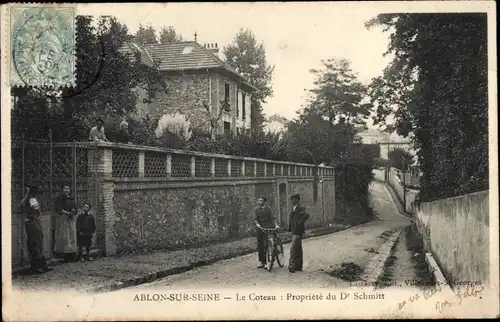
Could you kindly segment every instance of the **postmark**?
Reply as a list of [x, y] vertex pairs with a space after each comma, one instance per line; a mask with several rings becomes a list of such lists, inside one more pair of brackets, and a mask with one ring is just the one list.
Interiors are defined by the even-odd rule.
[[10, 17], [11, 45], [11, 52], [10, 61], [11, 65], [10, 80], [11, 86], [27, 86], [49, 88], [71, 87], [75, 86], [75, 7], [68, 7], [40, 5], [36, 6], [12, 7]]

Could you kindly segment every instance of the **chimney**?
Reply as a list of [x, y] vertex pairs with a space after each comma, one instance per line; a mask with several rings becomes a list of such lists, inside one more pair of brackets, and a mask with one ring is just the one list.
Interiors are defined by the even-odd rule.
[[205, 44], [204, 47], [209, 51], [217, 56], [219, 56], [219, 51], [218, 44], [216, 43], [211, 43], [209, 44]]

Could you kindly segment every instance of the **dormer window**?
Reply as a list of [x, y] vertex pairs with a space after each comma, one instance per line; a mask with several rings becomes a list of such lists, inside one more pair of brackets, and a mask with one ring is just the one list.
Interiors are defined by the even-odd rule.
[[183, 49], [182, 54], [187, 54], [191, 53], [194, 47], [190, 46], [187, 46]]

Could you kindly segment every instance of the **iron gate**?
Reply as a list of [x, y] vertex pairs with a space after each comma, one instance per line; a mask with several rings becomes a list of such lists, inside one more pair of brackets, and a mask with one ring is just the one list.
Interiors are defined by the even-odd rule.
[[[47, 139], [38, 141], [13, 141], [11, 146], [12, 166], [11, 181], [12, 203], [13, 211], [17, 207], [24, 196], [26, 184], [35, 184], [41, 186], [42, 190], [40, 196], [42, 210], [41, 219], [44, 235], [44, 249], [46, 257], [51, 258], [54, 240], [55, 223], [54, 216], [54, 200], [60, 193], [63, 185], [70, 185], [72, 194], [80, 211], [84, 203], [89, 202], [92, 206], [92, 214], [96, 215], [95, 210], [99, 208], [98, 201], [98, 179], [96, 168], [90, 165], [96, 162], [95, 144], [87, 142], [63, 142], [53, 143], [50, 134]], [[26, 246], [26, 239], [24, 227], [24, 221], [21, 214], [12, 211], [12, 267], [20, 267], [26, 265], [29, 259]], [[95, 246], [95, 239], [92, 245]]]

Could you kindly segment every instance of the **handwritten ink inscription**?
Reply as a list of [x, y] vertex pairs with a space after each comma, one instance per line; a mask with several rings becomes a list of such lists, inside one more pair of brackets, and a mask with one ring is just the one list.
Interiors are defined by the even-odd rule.
[[[464, 288], [458, 288], [455, 294], [455, 301], [451, 300], [437, 301], [435, 303], [435, 310], [439, 312], [439, 313], [443, 313], [446, 308], [454, 307], [462, 305], [464, 299], [469, 298], [480, 298], [481, 300], [480, 294], [484, 291], [484, 287], [480, 285], [472, 286], [468, 285]], [[398, 303], [398, 309], [401, 310], [407, 305], [421, 300], [425, 300], [426, 301], [431, 299], [437, 294], [443, 291], [440, 285], [437, 285], [429, 289], [425, 290], [424, 289], [421, 293], [417, 293], [411, 296], [407, 299]]]

